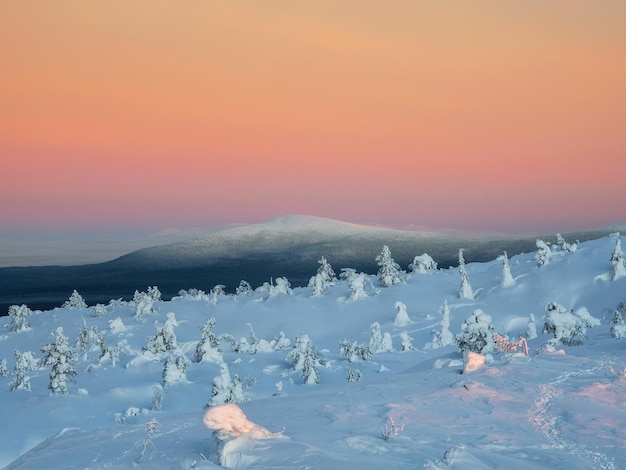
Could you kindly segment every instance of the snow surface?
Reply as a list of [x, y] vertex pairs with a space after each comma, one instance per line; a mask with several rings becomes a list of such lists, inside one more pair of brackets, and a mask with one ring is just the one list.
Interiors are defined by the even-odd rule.
[[[112, 303], [103, 316], [93, 316], [93, 308], [61, 308], [29, 315], [30, 330], [10, 332], [10, 317], [0, 318], [0, 357], [13, 369], [15, 348], [42, 358], [41, 347], [54, 341], [52, 333], [60, 326], [74, 347], [85, 318], [88, 328], [96, 328], [110, 348], [119, 343], [117, 362], [99, 361], [99, 346], [78, 355], [76, 383], [69, 382], [67, 395], [51, 395], [48, 389], [50, 366], [29, 372], [31, 390], [8, 391], [12, 374], [0, 378], [0, 465], [8, 469], [75, 468], [171, 468], [190, 469], [230, 468], [435, 469], [525, 468], [626, 469], [626, 339], [611, 338], [609, 323], [618, 304], [626, 300], [626, 277], [612, 281], [610, 257], [616, 236], [581, 243], [574, 253], [555, 251], [546, 266], [538, 267], [533, 253], [514, 256], [509, 261], [515, 285], [502, 288], [502, 260], [465, 265], [476, 299], [459, 299], [459, 269], [449, 269], [408, 276], [407, 282], [367, 292], [369, 296], [352, 301], [345, 280], [326, 287], [321, 296], [313, 296], [312, 288], [295, 288], [291, 295], [269, 295], [266, 289], [236, 296], [219, 295], [215, 303], [207, 296], [197, 295], [153, 302], [153, 312], [136, 317], [136, 305]], [[202, 423], [211, 397], [213, 379], [221, 373], [218, 361], [191, 362], [203, 327], [210, 316], [215, 318], [214, 333], [254, 342], [248, 323], [265, 346], [232, 352], [229, 342], [222, 341], [223, 358], [232, 376], [248, 378], [247, 401], [237, 404], [256, 429], [264, 429], [262, 438], [246, 432], [222, 441]], [[454, 345], [426, 350], [433, 329], [440, 328], [440, 309], [446, 300], [450, 310], [450, 331], [458, 335], [463, 321], [479, 308], [492, 318], [495, 331], [516, 341], [527, 330], [530, 313], [536, 318], [538, 338], [528, 339], [530, 354], [489, 352], [482, 366], [461, 374], [467, 362]], [[602, 324], [588, 329], [586, 341], [578, 347], [558, 344], [541, 332], [545, 306], [549, 301], [575, 311], [583, 307]], [[168, 354], [141, 352], [146, 343], [167, 320], [172, 311], [178, 325], [173, 327], [180, 353], [187, 357], [186, 379], [163, 386], [163, 364]], [[306, 384], [286, 359], [297, 335], [307, 334], [321, 358], [318, 385]], [[338, 352], [341, 340], [367, 345], [375, 322], [392, 338], [393, 351], [374, 353], [372, 359], [352, 362]], [[396, 322], [399, 301], [409, 313], [409, 322]], [[402, 338], [409, 334], [415, 349], [402, 350]], [[162, 404], [154, 406], [155, 391], [162, 390]]]

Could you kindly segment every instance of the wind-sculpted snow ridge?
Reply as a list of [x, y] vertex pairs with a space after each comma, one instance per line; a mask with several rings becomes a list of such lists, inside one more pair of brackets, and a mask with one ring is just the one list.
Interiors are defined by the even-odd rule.
[[[0, 318], [0, 466], [8, 469], [79, 468], [213, 469], [218, 468], [443, 469], [525, 468], [626, 469], [626, 339], [610, 335], [626, 319], [626, 279], [602, 275], [614, 269], [610, 259], [617, 235], [581, 243], [574, 252], [554, 248], [549, 263], [539, 267], [534, 252], [509, 257], [509, 265], [515, 284], [503, 286], [503, 259], [464, 265], [475, 294], [472, 300], [459, 297], [460, 269], [438, 269], [403, 275], [401, 281], [384, 288], [376, 276], [351, 271], [320, 286], [278, 289], [270, 283], [257, 289], [246, 288], [233, 295], [201, 284], [170, 300], [161, 300], [152, 287], [151, 307], [138, 313], [136, 302], [114, 301], [100, 307], [75, 305], [42, 312], [25, 308], [12, 309], [13, 318]], [[498, 334], [498, 345], [516, 343], [523, 334], [529, 349], [477, 348], [476, 335], [467, 335], [467, 320], [483, 314], [487, 331]], [[62, 343], [75, 351], [51, 365], [41, 348], [58, 341], [60, 327], [66, 340]], [[75, 382], [69, 374], [64, 389], [54, 386], [53, 368], [76, 371]], [[372, 287], [365, 296], [352, 296], [351, 278], [358, 277]], [[576, 333], [574, 341], [554, 327], [564, 322]], [[474, 350], [481, 349], [479, 367], [467, 367]], [[460, 345], [469, 347], [466, 359]]]

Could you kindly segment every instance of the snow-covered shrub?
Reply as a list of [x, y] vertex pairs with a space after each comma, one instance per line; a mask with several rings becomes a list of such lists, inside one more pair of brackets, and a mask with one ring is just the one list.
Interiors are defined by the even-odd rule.
[[63, 302], [62, 308], [86, 308], [88, 307], [82, 296], [76, 291], [78, 290], [73, 290], [73, 292], [67, 301]]
[[340, 341], [339, 346], [340, 354], [345, 357], [348, 358], [349, 362], [354, 362], [359, 361], [368, 360], [372, 358], [373, 354], [368, 345], [364, 344], [358, 344], [356, 341], [352, 343], [346, 339], [342, 340], [344, 341]]
[[613, 279], [614, 281], [621, 278], [626, 276], [626, 263], [622, 249], [621, 244], [621, 240], [618, 233], [615, 245], [611, 255], [610, 260], [613, 266]]
[[9, 373], [8, 365], [6, 359], [2, 358], [1, 360], [0, 358], [0, 377], [6, 377]]
[[501, 352], [508, 353], [512, 353], [517, 351], [518, 349], [527, 356], [528, 354], [528, 345], [525, 338], [521, 337], [519, 341], [512, 341], [506, 336], [501, 335], [495, 331], [493, 334], [493, 339], [496, 345], [496, 349]]
[[210, 290], [208, 295], [209, 303], [216, 305], [220, 296], [224, 296], [226, 294], [225, 291], [225, 287], [226, 286], [220, 284], [216, 285]]
[[283, 350], [291, 347], [291, 341], [286, 337], [284, 332], [280, 331], [279, 334], [278, 338], [274, 338], [271, 344], [273, 345], [274, 350]]
[[127, 329], [125, 325], [120, 317], [117, 317], [117, 318], [108, 322], [109, 323], [110, 333], [113, 335], [119, 336], [127, 331]]
[[73, 380], [77, 374], [73, 364], [77, 359], [75, 351], [69, 346], [67, 338], [64, 336], [62, 327], [58, 327], [56, 330], [55, 342], [42, 346], [41, 351], [44, 356], [41, 361], [41, 365], [45, 366], [49, 365], [52, 366], [49, 376], [50, 380], [48, 388], [55, 394], [64, 394], [68, 393], [67, 386], [67, 379]]
[[528, 340], [534, 339], [537, 338], [537, 331], [534, 314], [531, 313], [529, 316], [529, 320], [527, 325], [527, 329], [524, 335], [524, 337]]
[[176, 350], [178, 346], [176, 336], [174, 331], [174, 327], [179, 326], [173, 312], [169, 312], [167, 315], [167, 320], [163, 326], [157, 327], [155, 336], [148, 339], [146, 346], [143, 349], [152, 353], [155, 354], [162, 352], [172, 352]]
[[426, 253], [418, 256], [415, 256], [411, 264], [409, 264], [409, 269], [410, 267], [412, 273], [418, 273], [422, 274], [438, 270], [437, 269], [437, 264], [431, 256]]
[[407, 331], [402, 331], [400, 334], [401, 346], [401, 350], [404, 351], [414, 350], [415, 349], [412, 343], [412, 342], [414, 338], [411, 337]]
[[186, 374], [187, 360], [180, 350], [178, 350], [174, 353], [170, 354], [164, 362], [162, 378], [165, 385], [171, 385], [181, 381], [186, 381]]
[[30, 323], [28, 322], [28, 318], [33, 312], [25, 305], [11, 305], [8, 310], [8, 315], [11, 319], [11, 323], [6, 326], [10, 331], [15, 332], [21, 332], [26, 331], [30, 329]]
[[455, 344], [454, 334], [449, 330], [450, 324], [450, 310], [446, 299], [440, 309], [439, 312], [441, 316], [440, 324], [441, 328], [440, 330], [431, 330], [432, 341], [425, 346], [426, 349], [435, 349], [445, 347], [449, 345]]
[[511, 273], [508, 256], [506, 250], [501, 257], [503, 263], [502, 280], [501, 285], [504, 289], [515, 285], [515, 280]]
[[455, 341], [460, 352], [464, 354], [468, 352], [483, 353], [490, 352], [494, 347], [494, 342], [492, 336], [493, 326], [491, 316], [485, 313], [480, 309], [476, 309], [462, 324], [460, 333], [455, 336]]
[[79, 331], [78, 337], [76, 343], [76, 348], [81, 354], [82, 360], [87, 360], [87, 354], [90, 350], [98, 345], [98, 339], [99, 335], [96, 327], [92, 327], [91, 330], [87, 325], [86, 321], [83, 317], [83, 325]]
[[106, 305], [98, 303], [93, 307], [93, 316], [95, 317], [99, 317], [107, 314], [107, 310]]
[[399, 265], [394, 260], [391, 255], [390, 248], [386, 245], [384, 245], [380, 254], [375, 259], [379, 267], [378, 273], [377, 273], [379, 284], [384, 287], [388, 287], [394, 284], [403, 282], [404, 277], [404, 273]]
[[10, 384], [10, 391], [23, 390], [31, 390], [29, 379], [31, 378], [25, 374], [32, 371], [37, 370], [38, 366], [37, 362], [32, 352], [28, 351], [21, 353], [17, 348], [14, 352], [15, 364], [13, 371], [13, 378]]
[[356, 301], [354, 300], [363, 299], [368, 297], [366, 290], [366, 284], [371, 285], [370, 277], [364, 273], [357, 273], [353, 268], [343, 268], [339, 278], [345, 281], [349, 290], [349, 295], [341, 300]]
[[474, 293], [471, 286], [465, 264], [463, 253], [463, 249], [460, 249], [459, 252], [459, 266], [458, 266], [460, 278], [460, 287], [459, 296], [461, 299], [465, 299], [474, 300]]
[[202, 361], [218, 363], [223, 362], [223, 356], [221, 347], [218, 339], [213, 331], [213, 328], [216, 322], [215, 317], [210, 317], [202, 328], [201, 326], [202, 337], [196, 347], [193, 359], [194, 363], [204, 362]]
[[624, 320], [621, 311], [618, 309], [616, 309], [610, 322], [611, 326], [610, 329], [610, 333], [613, 338], [620, 339], [626, 337], [626, 325], [624, 324]]
[[567, 252], [575, 252], [577, 249], [577, 244], [575, 243], [571, 243], [573, 244], [568, 243], [560, 233], [556, 233], [557, 243], [557, 248], [562, 251]]
[[397, 426], [393, 418], [389, 416], [388, 420], [390, 424], [385, 424], [381, 429], [381, 434], [384, 441], [391, 439], [389, 438], [397, 437], [404, 429], [405, 425]]
[[394, 305], [397, 312], [394, 321], [394, 325], [399, 327], [403, 327], [411, 323], [411, 321], [408, 315], [406, 306], [402, 301], [397, 301]]
[[107, 346], [102, 335], [98, 335], [98, 344], [100, 348], [101, 354], [100, 352], [99, 363], [102, 364], [108, 361], [111, 361], [111, 365], [115, 367], [121, 353], [123, 352], [128, 355], [134, 354], [130, 347], [125, 340], [120, 341], [113, 347]]
[[136, 290], [134, 295], [133, 302], [136, 310], [135, 313], [135, 318], [139, 318], [143, 316], [154, 312], [154, 305], [155, 301], [153, 297], [148, 293], [144, 292], [140, 292]]
[[240, 403], [248, 400], [247, 399], [244, 393], [244, 381], [236, 375], [234, 382], [231, 378], [227, 363], [222, 363], [220, 366], [220, 374], [213, 379], [212, 388], [212, 394], [209, 402], [205, 407], [212, 407], [228, 403]]
[[253, 291], [252, 287], [247, 281], [243, 280], [241, 280], [239, 285], [236, 289], [235, 293], [237, 294], [235, 295], [240, 295], [242, 294], [249, 295], [253, 293]]
[[305, 384], [318, 384], [320, 381], [318, 368], [321, 364], [318, 354], [310, 338], [305, 334], [301, 334], [295, 339], [293, 349], [287, 354], [287, 359], [291, 364], [292, 369], [297, 372], [300, 372]]
[[374, 323], [370, 325], [370, 330], [371, 334], [368, 347], [372, 353], [380, 353], [392, 351], [393, 347], [391, 335], [388, 332], [382, 333], [380, 324], [378, 322], [374, 322]]
[[151, 407], [152, 411], [161, 411], [163, 402], [163, 388], [159, 383], [153, 386], [152, 406]]
[[346, 379], [348, 382], [352, 382], [359, 381], [362, 379], [362, 374], [360, 370], [359, 369], [353, 370], [354, 369], [348, 367], [346, 370]]
[[548, 264], [552, 254], [551, 250], [548, 244], [542, 240], [538, 239], [536, 241], [536, 245], [538, 249], [535, 255], [535, 259], [539, 267], [542, 267]]
[[586, 337], [586, 332], [588, 328], [600, 325], [600, 320], [592, 316], [585, 307], [581, 307], [574, 312], [573, 310], [568, 311], [565, 307], [554, 302], [549, 302], [545, 308], [545, 314], [543, 318], [543, 333], [552, 334], [556, 341], [568, 346], [582, 345]]
[[307, 286], [313, 290], [313, 296], [318, 296], [322, 295], [326, 287], [334, 284], [337, 280], [335, 273], [331, 266], [328, 262], [325, 257], [322, 256], [318, 263], [320, 265], [315, 276], [311, 277]]

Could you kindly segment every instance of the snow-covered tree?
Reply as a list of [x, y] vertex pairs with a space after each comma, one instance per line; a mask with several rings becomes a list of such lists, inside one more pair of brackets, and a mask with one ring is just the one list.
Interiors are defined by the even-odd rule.
[[621, 278], [626, 276], [626, 263], [622, 249], [621, 244], [621, 240], [618, 235], [616, 239], [615, 246], [611, 254], [610, 260], [613, 266], [613, 279], [614, 281]]
[[196, 347], [193, 359], [194, 364], [205, 361], [210, 362], [219, 363], [223, 362], [223, 356], [221, 347], [218, 338], [213, 331], [213, 328], [216, 322], [215, 317], [210, 317], [202, 328], [201, 326], [202, 337]]
[[9, 373], [8, 365], [6, 359], [2, 358], [1, 360], [0, 358], [0, 377], [6, 377]]
[[50, 380], [48, 388], [55, 394], [64, 394], [68, 393], [67, 386], [67, 379], [73, 380], [77, 374], [73, 364], [77, 359], [75, 351], [69, 345], [67, 338], [64, 336], [62, 327], [58, 327], [56, 330], [55, 342], [42, 346], [41, 351], [44, 356], [41, 361], [41, 365], [45, 366], [49, 365], [52, 366], [49, 376]]
[[392, 351], [393, 347], [391, 335], [388, 332], [382, 333], [381, 326], [378, 322], [374, 322], [374, 323], [370, 325], [370, 331], [371, 333], [368, 348], [373, 353], [379, 353]]
[[460, 284], [460, 288], [459, 297], [464, 299], [474, 300], [474, 293], [471, 286], [465, 264], [463, 253], [463, 249], [459, 249], [459, 266]]
[[410, 267], [412, 273], [418, 273], [422, 274], [438, 270], [437, 269], [437, 264], [431, 256], [426, 253], [418, 256], [415, 256], [411, 264], [409, 264], [409, 269]]
[[373, 354], [370, 349], [368, 344], [358, 344], [356, 341], [352, 343], [346, 339], [345, 339], [339, 343], [340, 354], [345, 357], [351, 362], [354, 362], [368, 360], [372, 358]]
[[235, 295], [240, 295], [242, 294], [249, 295], [253, 293], [253, 291], [252, 287], [247, 281], [243, 280], [241, 280], [239, 285], [236, 289], [235, 293], [237, 294]]
[[476, 309], [462, 324], [460, 333], [456, 335], [455, 340], [460, 352], [464, 354], [471, 351], [472, 352], [481, 354], [492, 351], [495, 344], [492, 337], [493, 328], [491, 316], [486, 314], [480, 309]]
[[588, 328], [600, 325], [600, 320], [590, 315], [589, 311], [584, 306], [575, 311], [567, 309], [558, 303], [551, 302], [546, 305], [543, 320], [544, 324], [543, 329], [544, 333], [552, 334], [556, 341], [568, 346], [574, 346], [583, 344], [586, 337], [586, 332]]
[[426, 349], [435, 349], [445, 347], [449, 345], [455, 344], [455, 339], [453, 334], [450, 330], [450, 310], [446, 299], [440, 308], [439, 312], [441, 316], [440, 325], [440, 330], [431, 330], [432, 337], [432, 341], [426, 344]]
[[379, 284], [384, 287], [388, 287], [395, 284], [402, 282], [404, 277], [400, 267], [394, 260], [391, 255], [391, 251], [387, 245], [384, 245], [380, 254], [375, 259], [379, 267], [378, 273], [377, 273]]
[[401, 350], [404, 351], [414, 350], [415, 349], [412, 343], [412, 342], [414, 338], [411, 337], [407, 331], [402, 331], [400, 334], [401, 346]]
[[557, 242], [557, 246], [561, 251], [570, 252], [575, 252], [577, 249], [577, 244], [575, 243], [571, 243], [573, 244], [568, 243], [560, 233], [556, 233]]
[[93, 308], [93, 316], [95, 317], [99, 317], [107, 314], [107, 309], [106, 305], [98, 303]]
[[532, 339], [537, 338], [537, 331], [534, 314], [531, 313], [529, 316], [529, 320], [527, 325], [527, 329], [525, 334], [524, 337], [529, 340]]
[[148, 293], [144, 292], [140, 292], [136, 290], [134, 294], [133, 303], [135, 307], [135, 317], [138, 318], [150, 314], [154, 312], [154, 307], [155, 299]]
[[87, 325], [86, 321], [83, 317], [83, 325], [79, 331], [79, 334], [76, 343], [76, 348], [81, 354], [83, 360], [87, 360], [87, 354], [93, 347], [98, 345], [98, 339], [99, 335], [96, 327], [92, 327], [91, 330]]
[[235, 376], [234, 382], [231, 378], [227, 363], [222, 363], [220, 366], [220, 374], [213, 379], [212, 388], [212, 395], [207, 407], [211, 407], [227, 403], [239, 403], [247, 401], [244, 392], [244, 381], [237, 376]]
[[217, 304], [219, 297], [225, 295], [225, 286], [220, 284], [218, 284], [213, 287], [209, 292], [208, 297], [209, 295], [209, 303], [213, 304], [213, 305]]
[[10, 331], [15, 332], [21, 332], [26, 331], [30, 329], [30, 323], [28, 322], [28, 318], [33, 312], [25, 305], [11, 305], [8, 310], [8, 315], [11, 320], [10, 324], [6, 326]]
[[542, 240], [538, 239], [536, 241], [536, 245], [538, 249], [535, 255], [535, 259], [539, 267], [542, 267], [548, 264], [552, 254], [551, 250], [548, 244]]
[[408, 315], [407, 308], [405, 304], [401, 301], [397, 301], [394, 305], [396, 309], [396, 315], [394, 321], [394, 325], [399, 327], [403, 327], [411, 323], [411, 321]]
[[29, 378], [26, 374], [37, 369], [38, 367], [37, 362], [32, 352], [28, 351], [22, 353], [17, 348], [14, 352], [15, 364], [13, 371], [13, 378], [10, 384], [10, 391], [23, 390], [31, 390]]
[[295, 338], [293, 349], [287, 354], [287, 359], [291, 364], [293, 370], [301, 373], [304, 383], [309, 384], [318, 384], [320, 380], [319, 376], [318, 367], [321, 364], [316, 350], [308, 335], [304, 334], [300, 334]]
[[164, 363], [162, 376], [164, 385], [171, 385], [181, 381], [186, 381], [186, 375], [187, 359], [180, 349], [168, 356]]
[[349, 290], [349, 295], [344, 300], [352, 301], [367, 298], [366, 285], [367, 283], [372, 284], [368, 275], [364, 273], [357, 273], [353, 268], [342, 268], [340, 278], [345, 281]]
[[506, 250], [501, 257], [503, 263], [502, 280], [501, 285], [504, 289], [515, 285], [515, 280], [511, 273], [508, 256]]
[[610, 333], [613, 338], [618, 338], [618, 339], [626, 337], [626, 325], [624, 324], [624, 320], [622, 314], [619, 309], [615, 309], [613, 317], [610, 322], [611, 326], [610, 329]]
[[76, 291], [78, 290], [73, 290], [73, 292], [67, 301], [63, 302], [62, 308], [86, 308], [88, 307], [82, 296]]
[[145, 350], [155, 354], [162, 352], [172, 352], [176, 350], [178, 346], [174, 329], [178, 324], [173, 312], [169, 312], [167, 315], [167, 320], [163, 326], [157, 327], [155, 336], [148, 339], [148, 341], [144, 349]]
[[311, 277], [309, 281], [308, 287], [312, 288], [314, 297], [322, 295], [326, 287], [338, 281], [334, 271], [324, 256], [318, 261], [320, 265], [315, 276]]
[[163, 402], [163, 387], [159, 384], [153, 385], [153, 392], [152, 403], [151, 407], [152, 411], [161, 411]]

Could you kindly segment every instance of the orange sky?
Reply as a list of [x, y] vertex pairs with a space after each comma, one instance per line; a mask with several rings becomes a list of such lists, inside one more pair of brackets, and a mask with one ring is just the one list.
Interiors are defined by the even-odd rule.
[[258, 221], [288, 213], [304, 213], [360, 222], [509, 232], [582, 228], [626, 220], [626, 4], [623, 0], [513, 1], [264, 1], [53, 1], [29, 2], [10, 0], [0, 3], [0, 229], [175, 227]]

